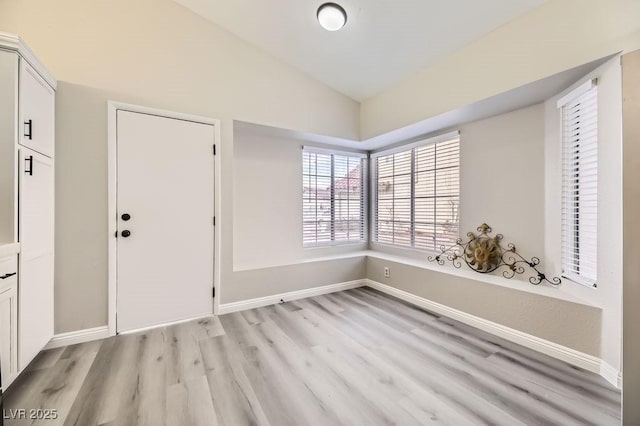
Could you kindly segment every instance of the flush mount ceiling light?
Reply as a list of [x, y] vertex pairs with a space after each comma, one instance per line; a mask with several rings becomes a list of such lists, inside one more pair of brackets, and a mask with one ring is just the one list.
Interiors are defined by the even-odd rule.
[[318, 9], [317, 14], [317, 18], [321, 26], [328, 31], [336, 31], [342, 28], [346, 24], [347, 18], [346, 11], [340, 5], [333, 3], [323, 3]]

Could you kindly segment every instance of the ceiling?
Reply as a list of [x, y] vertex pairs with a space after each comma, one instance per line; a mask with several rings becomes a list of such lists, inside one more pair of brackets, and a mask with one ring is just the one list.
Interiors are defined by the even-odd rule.
[[268, 53], [298, 68], [336, 90], [358, 101], [364, 100], [403, 80], [426, 66], [538, 6], [547, 0], [338, 0], [347, 12], [348, 20], [344, 28], [335, 32], [327, 32], [316, 21], [316, 10], [323, 0], [175, 0], [175, 1]]

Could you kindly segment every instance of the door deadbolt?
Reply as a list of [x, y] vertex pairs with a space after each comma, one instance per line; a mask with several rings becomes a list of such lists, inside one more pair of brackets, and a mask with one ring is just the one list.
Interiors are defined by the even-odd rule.
[[127, 221], [131, 219], [131, 218], [130, 214], [126, 213], [125, 213], [123, 214], [122, 214], [121, 218], [123, 221]]

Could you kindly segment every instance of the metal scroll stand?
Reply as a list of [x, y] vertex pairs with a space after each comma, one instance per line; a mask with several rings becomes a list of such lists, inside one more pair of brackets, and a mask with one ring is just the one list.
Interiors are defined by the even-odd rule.
[[540, 270], [540, 259], [536, 257], [526, 258], [518, 253], [514, 244], [509, 243], [505, 249], [501, 244], [503, 234], [489, 235], [493, 229], [485, 223], [477, 228], [478, 233], [468, 232], [466, 241], [459, 238], [456, 243], [448, 247], [444, 246], [440, 248], [440, 253], [434, 256], [428, 256], [429, 261], [444, 265], [447, 259], [456, 268], [460, 268], [464, 262], [473, 271], [484, 274], [490, 273], [503, 266], [503, 277], [510, 279], [517, 275], [523, 274], [528, 270], [532, 273], [528, 281], [535, 286], [544, 283], [554, 286], [558, 286], [562, 283], [560, 277], [549, 277]]

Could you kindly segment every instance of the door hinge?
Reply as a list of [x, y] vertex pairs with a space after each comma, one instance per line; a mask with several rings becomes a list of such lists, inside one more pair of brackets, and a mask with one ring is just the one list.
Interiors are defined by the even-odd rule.
[[214, 215], [213, 220], [213, 226], [217, 225], [216, 224], [216, 219]]
[[216, 146], [214, 143], [213, 148], [213, 154], [215, 157], [216, 153]]
[[215, 287], [213, 287], [212, 290], [212, 298], [215, 298]]

